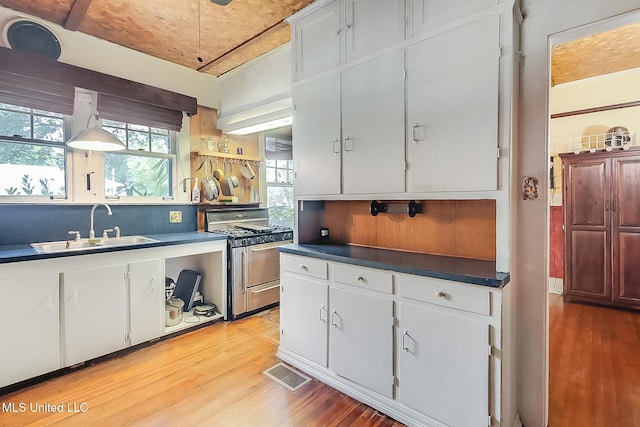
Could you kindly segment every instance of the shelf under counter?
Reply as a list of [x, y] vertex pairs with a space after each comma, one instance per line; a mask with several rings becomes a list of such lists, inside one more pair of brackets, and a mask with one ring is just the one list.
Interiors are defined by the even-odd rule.
[[496, 288], [502, 288], [510, 282], [510, 274], [505, 272], [496, 272], [496, 261], [481, 260], [410, 252], [342, 244], [291, 244], [282, 246], [278, 249], [281, 252], [338, 262], [398, 272], [455, 281]]

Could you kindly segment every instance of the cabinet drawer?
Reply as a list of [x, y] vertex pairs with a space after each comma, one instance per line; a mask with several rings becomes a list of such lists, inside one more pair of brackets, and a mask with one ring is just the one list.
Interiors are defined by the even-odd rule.
[[444, 280], [418, 276], [404, 275], [397, 275], [396, 279], [398, 294], [402, 297], [426, 302], [438, 305], [457, 309], [484, 315], [491, 315], [491, 294], [490, 290], [481, 286], [470, 285]]
[[332, 279], [336, 282], [392, 294], [393, 290], [393, 276], [391, 272], [387, 271], [352, 265], [342, 264], [332, 264]]
[[286, 255], [281, 255], [281, 266], [284, 271], [295, 273], [318, 278], [327, 280], [328, 275], [328, 264], [326, 261], [305, 257]]

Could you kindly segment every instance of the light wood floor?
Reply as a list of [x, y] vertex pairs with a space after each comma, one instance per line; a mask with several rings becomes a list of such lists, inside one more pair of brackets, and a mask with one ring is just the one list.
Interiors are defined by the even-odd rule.
[[550, 321], [550, 380], [549, 427], [640, 427], [640, 313], [582, 304], [563, 304], [561, 295], [550, 295], [549, 307]]
[[[95, 425], [116, 426], [299, 426], [396, 426], [403, 425], [313, 379], [294, 393], [261, 373], [280, 361], [274, 357], [277, 348], [279, 312], [276, 308], [245, 319], [229, 323], [220, 323], [164, 341], [118, 358], [105, 361], [13, 393], [0, 396], [0, 405], [13, 402], [17, 411], [21, 402], [27, 407], [25, 413], [0, 412], [0, 426], [46, 425], [81, 426]], [[64, 413], [30, 411], [30, 404], [64, 405]]]

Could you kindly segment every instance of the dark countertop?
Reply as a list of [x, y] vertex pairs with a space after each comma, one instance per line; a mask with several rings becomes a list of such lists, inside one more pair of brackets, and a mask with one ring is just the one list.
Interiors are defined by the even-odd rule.
[[279, 247], [280, 252], [369, 267], [394, 271], [398, 272], [461, 282], [497, 288], [503, 288], [510, 280], [509, 273], [496, 272], [496, 262], [398, 251], [356, 246], [331, 244], [291, 244]]
[[40, 253], [29, 245], [0, 246], [0, 264], [6, 263], [63, 257], [83, 255], [97, 253], [113, 252], [127, 250], [149, 248], [209, 241], [226, 240], [227, 236], [218, 234], [206, 232], [184, 232], [178, 233], [143, 235], [157, 241], [132, 245], [116, 246], [105, 246], [83, 250], [78, 250], [66, 252], [44, 253]]

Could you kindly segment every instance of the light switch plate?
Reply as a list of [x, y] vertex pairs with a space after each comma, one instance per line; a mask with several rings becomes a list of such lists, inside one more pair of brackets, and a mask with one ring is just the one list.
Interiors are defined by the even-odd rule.
[[170, 211], [169, 214], [169, 222], [172, 223], [181, 223], [182, 221], [182, 211]]

